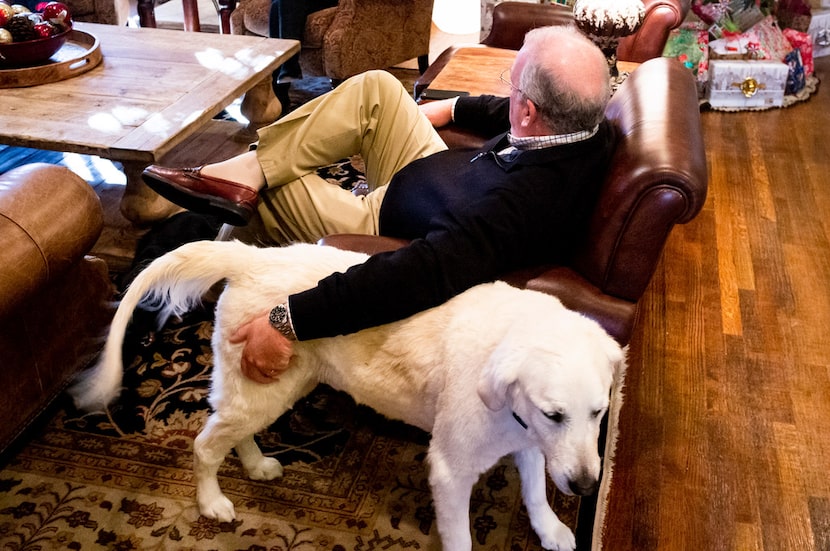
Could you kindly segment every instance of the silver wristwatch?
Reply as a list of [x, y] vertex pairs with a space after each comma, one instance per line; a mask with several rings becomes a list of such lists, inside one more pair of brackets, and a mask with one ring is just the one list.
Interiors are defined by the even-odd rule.
[[286, 303], [275, 306], [269, 314], [269, 321], [272, 326], [284, 336], [290, 340], [296, 340], [296, 336], [291, 321], [290, 313]]

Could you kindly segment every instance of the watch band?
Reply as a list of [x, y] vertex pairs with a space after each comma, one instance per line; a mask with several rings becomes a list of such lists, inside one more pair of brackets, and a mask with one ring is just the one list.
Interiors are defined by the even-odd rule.
[[290, 312], [287, 303], [283, 303], [274, 307], [269, 314], [269, 323], [284, 336], [290, 340], [297, 340], [291, 321]]

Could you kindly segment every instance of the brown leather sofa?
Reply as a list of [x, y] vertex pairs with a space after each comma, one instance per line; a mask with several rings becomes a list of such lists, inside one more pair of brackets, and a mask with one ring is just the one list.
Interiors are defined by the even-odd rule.
[[[607, 107], [607, 115], [619, 131], [620, 138], [588, 232], [573, 261], [567, 266], [541, 266], [519, 273], [504, 274], [504, 279], [515, 285], [555, 295], [568, 307], [595, 319], [621, 344], [628, 344], [635, 321], [637, 305], [654, 272], [673, 225], [691, 221], [703, 207], [707, 190], [707, 168], [700, 121], [697, 91], [692, 74], [674, 59], [657, 58], [646, 62], [636, 69], [620, 87]], [[321, 240], [324, 244], [372, 253], [401, 246], [403, 242], [389, 238], [351, 235], [332, 235]], [[483, 138], [449, 128], [442, 131], [446, 142], [458, 145], [483, 143]]]
[[45, 164], [29, 164], [0, 175], [0, 359], [0, 420], [0, 456], [15, 439], [58, 395], [75, 372], [92, 358], [102, 344], [102, 337], [112, 314], [113, 289], [105, 262], [87, 255], [101, 233], [103, 226], [103, 211], [97, 195], [85, 181], [64, 167]]
[[[536, 4], [506, 1], [496, 5], [493, 11], [493, 22], [489, 33], [478, 46], [517, 50], [521, 48], [526, 32], [534, 28], [543, 26], [569, 24], [573, 22], [572, 7], [556, 4]], [[639, 30], [632, 35], [621, 39], [616, 53], [619, 60], [639, 63], [662, 55], [665, 43], [671, 30], [679, 26], [689, 12], [691, 0], [643, 0], [646, 10], [644, 20]], [[450, 46], [436, 58], [430, 66], [415, 83], [414, 95], [417, 99], [423, 90], [430, 84], [459, 47], [470, 47], [470, 44]]]

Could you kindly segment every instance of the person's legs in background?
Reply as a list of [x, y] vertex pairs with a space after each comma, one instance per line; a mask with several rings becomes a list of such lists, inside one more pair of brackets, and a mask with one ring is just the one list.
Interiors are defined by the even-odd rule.
[[[262, 235], [273, 244], [298, 241], [313, 242], [330, 233], [377, 233], [379, 208], [387, 185], [394, 174], [414, 160], [444, 150], [446, 146], [427, 118], [400, 82], [388, 72], [374, 70], [349, 78], [335, 89], [300, 106], [293, 112], [258, 131], [259, 139], [254, 150], [197, 168], [176, 169], [152, 165], [144, 170], [143, 177], [150, 187], [177, 204], [195, 211], [215, 214], [228, 223], [245, 226], [252, 217], [263, 227]], [[319, 168], [358, 154], [363, 158], [369, 193], [360, 197], [327, 181], [317, 173]]]
[[[447, 148], [445, 144], [404, 87], [390, 74], [384, 71], [369, 71], [345, 81], [332, 91], [307, 103], [279, 121], [260, 130], [256, 154], [267, 183], [267, 189], [261, 191], [258, 212], [264, 230], [273, 244], [297, 241], [315, 242], [323, 236], [334, 233], [377, 234], [379, 209], [388, 183], [396, 172], [414, 160]], [[317, 174], [316, 169], [356, 154], [363, 158], [369, 194], [357, 196], [328, 182]]]
[[[337, 5], [337, 0], [271, 0], [271, 4], [269, 16], [269, 37], [276, 38], [302, 40], [307, 16], [311, 13]], [[299, 53], [288, 60], [273, 73], [273, 83], [274, 91], [283, 108], [282, 113], [287, 114], [290, 110], [289, 90], [291, 81], [302, 78], [299, 60]]]

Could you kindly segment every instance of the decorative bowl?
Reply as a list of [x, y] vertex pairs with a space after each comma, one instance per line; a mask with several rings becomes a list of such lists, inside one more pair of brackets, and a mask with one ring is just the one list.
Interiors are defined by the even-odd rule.
[[71, 31], [71, 27], [57, 34], [46, 38], [42, 38], [26, 41], [0, 44], [0, 67], [23, 67], [36, 65], [47, 60], [53, 55], [62, 47]]

